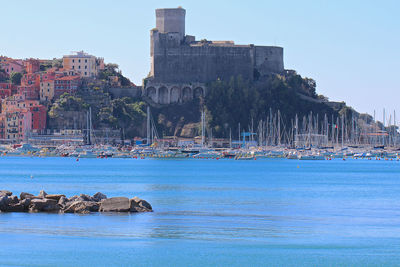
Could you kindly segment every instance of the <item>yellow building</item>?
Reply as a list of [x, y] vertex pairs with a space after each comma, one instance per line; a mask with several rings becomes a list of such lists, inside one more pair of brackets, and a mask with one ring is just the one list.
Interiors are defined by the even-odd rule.
[[104, 68], [104, 62], [103, 58], [97, 58], [82, 51], [80, 51], [73, 55], [67, 55], [63, 56], [63, 68], [66, 70], [70, 70], [75, 71], [79, 73], [81, 77], [96, 77], [99, 70]]
[[54, 80], [45, 80], [40, 82], [40, 100], [43, 101], [49, 101], [53, 99], [54, 97]]

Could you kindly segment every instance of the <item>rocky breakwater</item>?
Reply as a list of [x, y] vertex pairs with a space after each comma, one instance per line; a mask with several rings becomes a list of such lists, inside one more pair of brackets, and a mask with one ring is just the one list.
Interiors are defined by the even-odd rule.
[[41, 212], [64, 213], [79, 213], [83, 214], [93, 212], [149, 212], [153, 211], [151, 205], [146, 201], [137, 197], [132, 198], [130, 199], [126, 197], [117, 197], [107, 198], [107, 196], [99, 192], [91, 196], [84, 194], [76, 195], [69, 198], [61, 194], [48, 194], [42, 190], [37, 196], [26, 192], [22, 192], [19, 197], [13, 194], [12, 192], [4, 190], [0, 190], [0, 212]]

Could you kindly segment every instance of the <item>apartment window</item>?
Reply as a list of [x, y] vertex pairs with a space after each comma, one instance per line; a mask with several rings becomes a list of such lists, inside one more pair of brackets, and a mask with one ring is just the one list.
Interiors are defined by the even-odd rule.
[[72, 59], [73, 64], [74, 63], [74, 59]]
[[87, 65], [85, 65], [85, 69], [87, 69]]
[[78, 62], [80, 63], [81, 61], [79, 58]]
[[87, 72], [85, 72], [85, 75], [87, 75]]
[[82, 66], [78, 66], [78, 69], [82, 68], [80, 67]]
[[76, 66], [72, 66], [72, 69], [76, 68], [74, 67]]
[[87, 63], [87, 59], [85, 59], [85, 63]]

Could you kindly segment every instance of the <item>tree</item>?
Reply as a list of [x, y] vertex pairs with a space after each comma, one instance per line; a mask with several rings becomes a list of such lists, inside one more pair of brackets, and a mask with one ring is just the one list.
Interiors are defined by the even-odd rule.
[[49, 115], [52, 119], [53, 118], [57, 117], [60, 112], [67, 111], [84, 111], [88, 109], [89, 105], [84, 102], [81, 98], [74, 96], [71, 95], [67, 93], [62, 94], [59, 99], [57, 99], [49, 111]]
[[21, 84], [22, 74], [18, 72], [13, 72], [12, 74], [11, 72], [10, 78], [11, 82], [16, 85], [20, 85]]
[[98, 116], [101, 122], [108, 124], [113, 127], [123, 130], [126, 136], [132, 137], [136, 134], [137, 126], [142, 124], [146, 116], [145, 109], [145, 102], [136, 102], [131, 98], [125, 97], [123, 98], [118, 98], [111, 101], [111, 107], [104, 107], [99, 111]]

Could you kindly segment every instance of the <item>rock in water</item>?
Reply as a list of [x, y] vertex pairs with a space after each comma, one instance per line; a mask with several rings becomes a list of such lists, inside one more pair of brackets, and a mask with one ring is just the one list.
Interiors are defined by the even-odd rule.
[[86, 194], [80, 194], [80, 196], [79, 197], [85, 201], [94, 201], [94, 199], [90, 196]]
[[99, 211], [99, 204], [95, 202], [89, 201], [76, 201], [72, 203], [70, 203], [68, 204], [63, 211], [66, 213], [81, 213], [83, 214], [91, 212], [95, 212]]
[[29, 198], [34, 198], [36, 197], [32, 194], [24, 192], [21, 192], [20, 197], [21, 200]]
[[29, 208], [30, 202], [31, 204], [31, 199], [27, 198], [22, 200], [21, 199], [20, 204], [22, 204], [24, 206], [24, 210], [27, 211]]
[[104, 194], [100, 192], [97, 192], [97, 193], [93, 195], [93, 199], [98, 202], [99, 202], [104, 199], [107, 199], [107, 196]]
[[7, 207], [6, 211], [9, 212], [24, 212], [25, 210], [25, 208], [23, 204], [21, 203], [17, 203], [15, 204], [11, 204]]
[[18, 196], [13, 195], [8, 197], [9, 199], [9, 203], [12, 204], [17, 204], [19, 201]]
[[47, 199], [52, 199], [58, 201], [59, 201], [61, 197], [65, 197], [65, 195], [61, 194], [48, 194], [44, 197]]
[[0, 190], [0, 196], [11, 196], [12, 194], [12, 192], [5, 190]]
[[47, 194], [44, 190], [41, 190], [38, 196], [41, 198], [45, 198]]
[[102, 212], [126, 212], [130, 211], [130, 201], [128, 198], [124, 197], [112, 197], [114, 198], [110, 198], [102, 200], [99, 211]]
[[130, 199], [130, 211], [133, 212], [153, 212], [152, 207], [148, 202], [137, 197], [133, 197], [135, 198]]
[[59, 200], [58, 199], [58, 203], [62, 208], [66, 206], [66, 205], [69, 201], [65, 196], [61, 196]]
[[56, 200], [50, 199], [32, 199], [30, 204], [29, 207], [29, 211], [32, 212], [38, 212], [42, 211], [49, 212], [58, 212], [60, 209], [59, 205], [58, 205]]
[[0, 211], [6, 211], [6, 210], [9, 205], [10, 201], [8, 197], [9, 196], [4, 195], [2, 196], [0, 196]]

